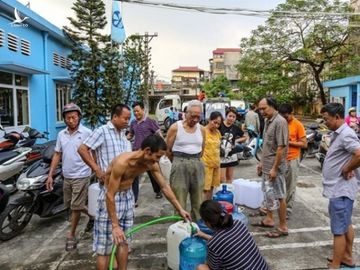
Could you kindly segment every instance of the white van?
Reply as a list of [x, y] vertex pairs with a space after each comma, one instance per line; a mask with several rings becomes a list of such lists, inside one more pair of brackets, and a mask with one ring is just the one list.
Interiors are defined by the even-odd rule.
[[169, 111], [172, 106], [175, 110], [175, 108], [179, 111], [181, 111], [182, 107], [181, 106], [181, 100], [179, 95], [167, 95], [161, 99], [157, 105], [155, 113], [155, 116], [158, 121], [160, 125], [164, 125], [166, 131], [170, 126], [170, 120], [168, 116]]

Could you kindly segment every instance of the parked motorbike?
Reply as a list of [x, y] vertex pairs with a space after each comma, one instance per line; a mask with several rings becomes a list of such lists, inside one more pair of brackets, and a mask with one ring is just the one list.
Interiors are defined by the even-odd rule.
[[315, 123], [314, 124], [310, 124], [306, 129], [307, 148], [302, 148], [301, 151], [300, 161], [307, 157], [311, 157], [315, 156], [316, 153], [318, 153], [320, 144], [322, 138], [322, 134], [319, 131], [320, 127], [319, 124]]
[[0, 215], [3, 212], [6, 207], [9, 200], [9, 197], [10, 195], [8, 190], [4, 185], [0, 184]]
[[33, 214], [36, 214], [42, 218], [51, 217], [63, 212], [67, 210], [63, 203], [63, 179], [61, 171], [61, 164], [56, 168], [53, 179], [54, 179], [54, 185], [52, 190], [50, 191], [46, 189], [46, 182], [48, 175], [52, 158], [54, 151], [55, 145], [50, 145], [44, 152], [42, 161], [40, 160], [29, 166], [27, 170], [20, 175], [16, 184], [19, 191], [22, 191], [21, 196], [16, 197], [9, 203], [4, 212], [0, 214], [0, 240], [6, 241], [20, 234], [22, 231], [30, 221]]
[[331, 132], [328, 133], [323, 135], [320, 144], [318, 153], [315, 154], [315, 156], [320, 163], [321, 168], [323, 167], [323, 163], [325, 159], [326, 154], [330, 146], [331, 136]]
[[[8, 187], [11, 193], [14, 193], [16, 190], [16, 180], [19, 175], [23, 170], [25, 168], [37, 160], [41, 159], [42, 151], [46, 145], [34, 145], [34, 144], [38, 138], [47, 138], [46, 133], [40, 133], [35, 129], [29, 128], [24, 130], [24, 133], [20, 133], [16, 132], [5, 133], [4, 140], [0, 144], [0, 182]], [[0, 125], [0, 130], [4, 130]]]
[[250, 129], [247, 130], [249, 137], [249, 141], [244, 146], [244, 150], [236, 155], [238, 155], [238, 160], [248, 160], [254, 158], [254, 157], [259, 161], [261, 160], [262, 146], [263, 141], [261, 137], [254, 130]]
[[221, 142], [220, 149], [220, 157], [229, 157], [233, 155], [233, 154], [237, 154], [238, 160], [248, 160], [255, 157], [259, 161], [261, 160], [262, 146], [263, 141], [257, 133], [253, 129], [248, 129], [249, 139], [247, 143], [233, 147], [232, 142], [232, 134], [228, 133], [223, 137]]

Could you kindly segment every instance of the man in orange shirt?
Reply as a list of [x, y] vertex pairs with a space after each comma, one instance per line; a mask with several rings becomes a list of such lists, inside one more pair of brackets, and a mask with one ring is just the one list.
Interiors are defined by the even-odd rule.
[[292, 106], [288, 104], [282, 104], [279, 108], [279, 113], [286, 119], [288, 123], [289, 137], [289, 144], [287, 158], [287, 167], [285, 175], [286, 185], [286, 194], [287, 214], [288, 218], [292, 212], [293, 204], [294, 204], [296, 187], [297, 180], [300, 160], [299, 161], [300, 156], [301, 148], [306, 148], [307, 146], [306, 134], [305, 129], [303, 125], [299, 120], [294, 117], [293, 110]]

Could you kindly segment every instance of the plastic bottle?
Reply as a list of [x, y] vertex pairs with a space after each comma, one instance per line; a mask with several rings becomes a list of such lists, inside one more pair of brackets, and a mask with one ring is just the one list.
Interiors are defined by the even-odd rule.
[[269, 181], [265, 181], [264, 186], [264, 204], [268, 210], [273, 211], [273, 210], [277, 210], [279, 207], [279, 200], [275, 198], [273, 188], [273, 183]]
[[227, 190], [227, 186], [226, 185], [222, 185], [222, 190], [217, 192], [213, 197], [214, 200], [219, 201], [226, 201], [232, 204], [233, 204], [234, 196], [233, 192]]
[[214, 233], [214, 231], [208, 227], [206, 225], [204, 221], [202, 220], [204, 219], [199, 219], [199, 222], [198, 220], [197, 224], [199, 227], [200, 231], [201, 231], [209, 235], [213, 235]]
[[239, 206], [235, 205], [237, 206], [234, 206], [234, 211], [232, 215], [234, 220], [238, 220], [242, 222], [245, 226], [248, 226], [248, 217], [240, 210]]
[[204, 264], [206, 260], [207, 253], [206, 242], [202, 239], [198, 237], [188, 237], [181, 242], [179, 246], [180, 256], [180, 270], [194, 270], [200, 264]]

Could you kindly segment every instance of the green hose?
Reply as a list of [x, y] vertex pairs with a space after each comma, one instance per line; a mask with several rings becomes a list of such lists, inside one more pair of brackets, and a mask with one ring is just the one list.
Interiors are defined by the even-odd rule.
[[[135, 233], [142, 229], [151, 225], [159, 223], [163, 221], [178, 221], [183, 219], [183, 218], [177, 215], [170, 215], [172, 216], [167, 216], [153, 219], [147, 222], [136, 226], [125, 232], [125, 236], [128, 237], [134, 233]], [[112, 267], [114, 264], [115, 255], [116, 251], [116, 245], [113, 245], [111, 255], [109, 267], [109, 270], [110, 270], [114, 269]]]

